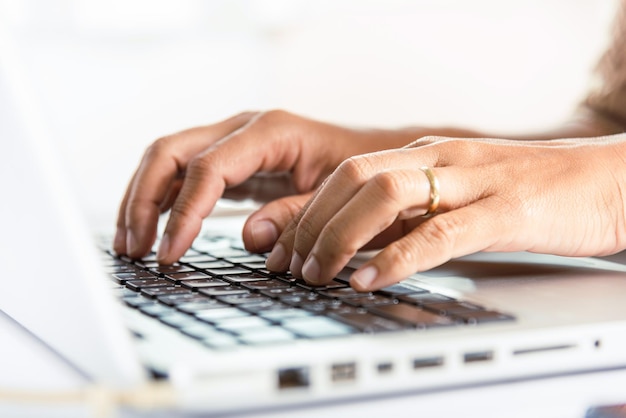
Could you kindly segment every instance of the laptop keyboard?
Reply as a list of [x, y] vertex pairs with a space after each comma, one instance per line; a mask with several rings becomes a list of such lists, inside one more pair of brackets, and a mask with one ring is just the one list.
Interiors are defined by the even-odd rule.
[[106, 271], [117, 285], [115, 291], [123, 303], [215, 349], [225, 349], [240, 345], [255, 345], [287, 342], [298, 339], [339, 337], [357, 333], [376, 333], [403, 330], [475, 325], [514, 320], [510, 315], [424, 289], [397, 284], [375, 292], [360, 293], [351, 288], [347, 280], [349, 273], [341, 274], [326, 286], [312, 286], [288, 273], [273, 273], [265, 268], [266, 255], [253, 254], [244, 250], [240, 241], [230, 238], [205, 236], [196, 240], [192, 248], [175, 265], [163, 266], [158, 264], [154, 253], [141, 260], [132, 260], [106, 251], [103, 257]]

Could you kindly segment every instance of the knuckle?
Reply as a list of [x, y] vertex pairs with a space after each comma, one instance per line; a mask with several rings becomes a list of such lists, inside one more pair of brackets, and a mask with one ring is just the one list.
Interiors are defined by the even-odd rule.
[[341, 163], [337, 170], [337, 174], [344, 176], [353, 182], [362, 183], [371, 177], [367, 174], [373, 171], [372, 163], [367, 156], [352, 156]]
[[255, 115], [259, 113], [260, 112], [256, 111], [249, 110], [247, 111], [243, 111], [233, 116], [234, 119], [247, 118]]
[[210, 153], [205, 155], [201, 155], [195, 156], [191, 158], [187, 166], [187, 170], [186, 177], [189, 179], [199, 179], [205, 176], [211, 169], [215, 167], [215, 162]]
[[418, 258], [408, 239], [403, 239], [390, 244], [385, 252], [386, 257], [391, 268], [395, 270], [405, 270], [409, 267], [412, 268], [417, 266], [418, 262]]
[[384, 171], [376, 174], [372, 179], [373, 184], [378, 190], [379, 194], [381, 194], [385, 200], [396, 203], [400, 203], [406, 195], [408, 191], [407, 188], [407, 184], [410, 184], [410, 180], [403, 172], [395, 171]]
[[192, 203], [185, 199], [177, 199], [177, 200], [171, 209], [170, 218], [179, 220], [193, 218], [200, 219], [202, 218], [196, 210]]
[[462, 221], [456, 216], [449, 214], [447, 216], [441, 215], [431, 218], [425, 225], [425, 231], [428, 235], [429, 239], [428, 241], [442, 249], [448, 254], [453, 250], [456, 239], [456, 237], [460, 235], [466, 227]]
[[296, 201], [293, 199], [286, 198], [283, 202], [283, 206], [285, 209], [286, 214], [291, 218], [296, 218], [298, 214], [299, 214], [303, 207], [303, 203], [299, 201]]
[[309, 216], [303, 215], [297, 222], [295, 230], [295, 242], [296, 246], [300, 246], [307, 242], [312, 243], [316, 240], [317, 236], [316, 229]]
[[171, 154], [176, 140], [176, 135], [171, 135], [163, 137], [156, 140], [150, 145], [146, 149], [144, 153], [144, 160], [153, 161], [162, 158], [163, 156], [167, 156]]
[[436, 143], [445, 138], [443, 137], [432, 135], [428, 135], [417, 139], [408, 145], [408, 147], [419, 147], [428, 145]]
[[257, 119], [257, 123], [261, 123], [274, 124], [287, 120], [291, 115], [290, 113], [284, 110], [280, 109], [273, 109], [260, 113]]
[[330, 249], [330, 255], [334, 257], [343, 256], [353, 256], [359, 248], [354, 248], [354, 243], [350, 236], [346, 232], [346, 228], [344, 228], [336, 222], [331, 222], [326, 225], [322, 231], [322, 235], [323, 243], [322, 247], [326, 249]]

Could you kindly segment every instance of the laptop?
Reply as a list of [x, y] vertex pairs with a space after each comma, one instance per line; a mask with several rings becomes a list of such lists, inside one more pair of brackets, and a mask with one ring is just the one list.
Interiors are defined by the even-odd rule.
[[[95, 384], [133, 395], [141, 393], [159, 401], [158, 408], [218, 415], [368, 398], [393, 394], [448, 390], [474, 385], [612, 369], [626, 367], [626, 267], [622, 263], [592, 258], [570, 258], [523, 253], [479, 254], [457, 259], [429, 272], [416, 274], [379, 292], [358, 295], [347, 284], [350, 266], [329, 286], [315, 289], [288, 275], [275, 275], [264, 269], [264, 256], [245, 253], [239, 237], [243, 217], [209, 218], [193, 247], [176, 266], [158, 266], [151, 257], [135, 261], [117, 257], [109, 251], [110, 244], [95, 239], [65, 181], [60, 161], [37, 108], [37, 100], [11, 52], [11, 44], [0, 44], [0, 173], [3, 195], [0, 223], [2, 233], [0, 309], [24, 327]], [[349, 264], [354, 268], [368, 255], [362, 253]]]

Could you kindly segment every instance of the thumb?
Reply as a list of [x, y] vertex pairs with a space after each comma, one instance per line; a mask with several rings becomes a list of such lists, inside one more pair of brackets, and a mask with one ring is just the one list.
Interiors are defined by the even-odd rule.
[[247, 250], [253, 252], [266, 252], [271, 250], [278, 238], [289, 223], [301, 210], [309, 199], [311, 198], [314, 192], [309, 192], [303, 194], [293, 195], [275, 200], [266, 204], [249, 216], [243, 228], [243, 240]]

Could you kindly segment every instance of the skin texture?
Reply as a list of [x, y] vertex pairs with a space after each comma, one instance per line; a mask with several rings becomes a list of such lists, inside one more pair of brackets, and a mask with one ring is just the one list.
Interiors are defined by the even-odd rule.
[[[626, 180], [626, 103], [626, 0], [618, 12], [612, 41], [595, 70], [593, 88], [569, 123], [547, 132], [497, 139], [493, 135], [456, 128], [407, 128], [395, 130], [368, 130], [350, 129], [307, 119], [281, 110], [243, 113], [215, 124], [191, 129], [159, 139], [148, 148], [120, 204], [114, 248], [119, 253], [138, 258], [148, 253], [155, 240], [159, 214], [171, 210], [158, 253], [160, 263], [170, 264], [182, 256], [200, 230], [202, 219], [209, 215], [219, 197], [258, 182], [257, 173], [277, 173], [290, 184], [291, 195], [272, 200], [250, 216], [242, 232], [247, 249], [258, 252], [272, 251], [267, 263], [269, 270], [290, 271], [312, 283], [322, 284], [330, 280], [359, 249], [383, 249], [355, 273], [351, 283], [358, 290], [371, 290], [394, 283], [414, 272], [432, 268], [452, 258], [478, 251], [530, 251], [579, 256], [610, 254], [626, 248], [625, 205], [623, 189]], [[420, 166], [430, 166], [439, 180], [441, 201], [436, 216], [423, 218], [430, 203], [430, 185]]]

